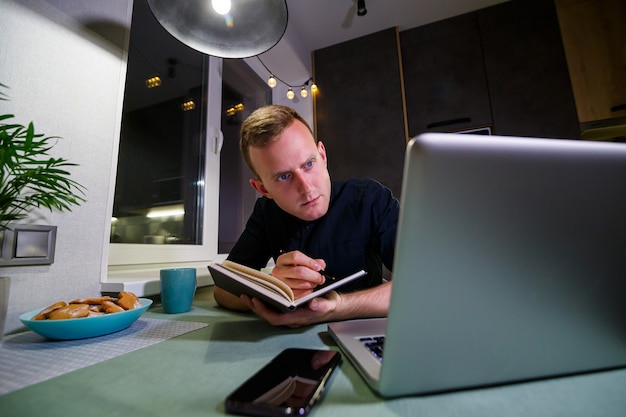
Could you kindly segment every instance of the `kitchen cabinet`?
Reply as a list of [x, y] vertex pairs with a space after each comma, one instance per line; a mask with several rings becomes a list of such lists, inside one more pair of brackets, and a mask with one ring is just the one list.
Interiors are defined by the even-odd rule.
[[483, 59], [483, 54], [477, 17], [476, 13], [470, 13], [401, 32], [400, 37], [405, 89], [409, 136], [413, 136], [426, 131], [449, 131], [488, 126], [492, 124], [490, 103]]
[[495, 134], [564, 138], [581, 138], [573, 95], [554, 3], [550, 0], [514, 0], [479, 10], [478, 15]]
[[335, 179], [345, 179], [353, 176], [376, 178], [392, 189], [397, 196], [400, 192], [406, 139], [425, 131], [441, 131], [452, 132], [489, 126], [494, 134], [505, 135], [580, 139], [580, 128], [555, 6], [553, 0], [512, 0], [500, 4], [424, 26], [398, 32], [393, 28], [313, 52], [314, 76], [319, 88], [315, 106], [316, 134], [327, 146], [331, 176]]
[[557, 11], [579, 119], [581, 123], [621, 117], [626, 117], [626, 26], [626, 3], [622, 0], [556, 0]]
[[425, 131], [457, 131], [491, 125], [494, 134], [568, 138], [580, 138], [580, 130], [555, 8], [552, 0], [512, 0], [507, 2], [417, 28], [400, 32], [409, 136]]
[[391, 189], [396, 196], [400, 196], [406, 140], [397, 29], [391, 28], [357, 39], [314, 51], [314, 75], [318, 90], [315, 95], [315, 128], [317, 138], [325, 144], [328, 155], [328, 164], [331, 178], [341, 180], [355, 177], [376, 179]]

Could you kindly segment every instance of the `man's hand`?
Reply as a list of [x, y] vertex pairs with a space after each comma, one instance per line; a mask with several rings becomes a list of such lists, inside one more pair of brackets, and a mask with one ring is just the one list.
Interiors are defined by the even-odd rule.
[[340, 294], [332, 290], [323, 297], [318, 297], [309, 301], [306, 306], [301, 306], [292, 312], [282, 313], [277, 312], [264, 304], [261, 300], [243, 295], [239, 298], [243, 305], [271, 324], [277, 326], [284, 326], [295, 328], [317, 323], [360, 318], [386, 317], [388, 312], [391, 292], [391, 281], [369, 289], [346, 294]]
[[324, 260], [311, 258], [299, 251], [292, 251], [281, 255], [277, 258], [275, 266], [272, 271], [272, 275], [284, 282], [293, 290], [296, 299], [300, 298], [309, 294], [318, 286], [324, 283], [326, 279], [318, 272], [327, 266]]
[[[325, 261], [321, 259], [314, 259], [307, 256], [299, 251], [293, 251], [280, 255], [271, 274], [286, 283], [292, 290], [296, 299], [300, 298], [312, 292], [315, 287], [324, 283], [326, 279], [318, 272], [326, 267]], [[236, 296], [216, 286], [214, 292], [214, 298], [219, 305], [228, 309], [238, 311], [247, 311], [250, 307]]]
[[276, 311], [264, 304], [261, 300], [244, 295], [240, 297], [243, 303], [253, 312], [274, 326], [284, 326], [296, 328], [320, 322], [331, 321], [333, 315], [341, 301], [342, 296], [333, 290], [323, 296], [310, 300], [306, 306], [301, 306], [292, 312], [282, 313]]

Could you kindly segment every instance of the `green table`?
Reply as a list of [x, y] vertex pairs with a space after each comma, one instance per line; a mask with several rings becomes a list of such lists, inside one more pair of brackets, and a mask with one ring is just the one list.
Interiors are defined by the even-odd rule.
[[[210, 288], [199, 289], [191, 312], [178, 315], [165, 315], [158, 305], [153, 306], [143, 317], [208, 323], [206, 327], [0, 396], [0, 416], [46, 417], [143, 416], [192, 417], [224, 414], [224, 397], [286, 347], [337, 349], [327, 334], [325, 324], [297, 330], [273, 327], [250, 315], [231, 313], [216, 307]], [[428, 396], [383, 400], [370, 391], [349, 362], [345, 359], [322, 401], [313, 412], [312, 416], [370, 416], [374, 417], [395, 416], [525, 416], [600, 416], [615, 417], [626, 415], [626, 369], [476, 390]]]

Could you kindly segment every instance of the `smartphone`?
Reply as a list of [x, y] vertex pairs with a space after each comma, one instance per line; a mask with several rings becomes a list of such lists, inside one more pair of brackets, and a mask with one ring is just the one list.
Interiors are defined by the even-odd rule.
[[302, 416], [306, 415], [321, 397], [333, 372], [341, 362], [341, 356], [339, 351], [291, 348], [283, 351], [227, 397], [225, 401], [225, 408], [228, 413], [258, 416], [288, 416], [293, 415]]

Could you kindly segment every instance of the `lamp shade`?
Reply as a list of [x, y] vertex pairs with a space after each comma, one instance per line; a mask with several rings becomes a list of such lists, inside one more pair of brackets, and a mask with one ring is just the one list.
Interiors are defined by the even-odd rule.
[[224, 58], [245, 58], [260, 54], [270, 49], [279, 42], [286, 30], [288, 19], [288, 14], [286, 0], [226, 0], [229, 10], [217, 7], [218, 0], [146, 0], [150, 8], [158, 22], [173, 36], [187, 46], [206, 54]]

